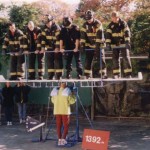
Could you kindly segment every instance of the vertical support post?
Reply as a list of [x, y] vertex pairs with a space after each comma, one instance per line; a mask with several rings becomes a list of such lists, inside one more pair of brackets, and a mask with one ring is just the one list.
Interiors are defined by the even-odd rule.
[[[40, 142], [43, 141], [43, 127], [44, 126], [40, 127], [40, 135], [39, 140]], [[42, 118], [40, 114], [39, 118], [40, 120], [40, 124], [42, 122], [41, 119]]]
[[94, 120], [94, 112], [95, 110], [94, 107], [95, 109], [94, 105], [95, 101], [94, 103], [94, 97], [93, 86], [91, 89], [92, 94], [91, 99], [92, 97], [91, 110], [91, 120]]
[[2, 122], [1, 117], [1, 103], [0, 106], [0, 126], [1, 124], [1, 120]]
[[100, 55], [99, 53], [100, 57], [99, 55], [100, 59], [99, 57], [100, 65], [100, 70], [101, 78], [100, 82], [101, 84], [101, 88], [103, 85], [103, 81], [102, 80], [103, 76], [102, 69], [102, 49], [100, 47]]
[[49, 115], [50, 103], [50, 97], [49, 95], [48, 99], [47, 112], [46, 116], [46, 120], [45, 131], [47, 129], [48, 119]]
[[[78, 88], [77, 87], [73, 87], [76, 88], [76, 93], [77, 91], [76, 98], [76, 126], [77, 130], [76, 128], [77, 132], [76, 138], [78, 139], [79, 137], [79, 119], [78, 106], [79, 102], [78, 101], [78, 95], [77, 97], [78, 93]], [[75, 85], [74, 84], [74, 86], [75, 86]]]
[[27, 60], [27, 56], [28, 55], [24, 54], [25, 62], [25, 79], [28, 80], [28, 73]]

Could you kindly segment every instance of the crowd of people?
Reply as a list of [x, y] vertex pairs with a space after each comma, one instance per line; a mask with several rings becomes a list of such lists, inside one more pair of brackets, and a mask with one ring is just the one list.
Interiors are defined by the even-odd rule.
[[[120, 18], [119, 13], [115, 11], [111, 13], [111, 21], [108, 26], [105, 35], [102, 24], [99, 20], [95, 18], [93, 13], [90, 9], [86, 13], [84, 17], [85, 21], [80, 29], [78, 25], [74, 24], [72, 18], [68, 16], [63, 17], [62, 24], [60, 27], [55, 21], [55, 18], [50, 15], [44, 15], [43, 20], [44, 26], [40, 28], [35, 26], [33, 21], [29, 21], [24, 32], [16, 28], [15, 23], [10, 23], [8, 33], [6, 34], [2, 48], [2, 55], [9, 53], [10, 55], [10, 80], [17, 80], [24, 77], [24, 65], [25, 59], [24, 55], [29, 57], [28, 66], [28, 79], [32, 80], [36, 79], [36, 72], [35, 68], [36, 60], [37, 58], [38, 66], [38, 75], [37, 79], [42, 80], [45, 72], [45, 61], [47, 65], [47, 72], [48, 76], [47, 79], [49, 80], [62, 78], [64, 66], [63, 61], [63, 56], [65, 56], [66, 60], [65, 68], [66, 72], [65, 74], [67, 79], [72, 77], [71, 73], [72, 69], [72, 61], [74, 56], [75, 60], [77, 74], [77, 78], [79, 79], [84, 75], [87, 79], [92, 77], [107, 78], [107, 71], [105, 59], [105, 50], [112, 50], [113, 78], [120, 78], [120, 67], [119, 56], [122, 52], [123, 58], [122, 56], [124, 68], [123, 73], [124, 77], [131, 78], [132, 69], [129, 52], [130, 48], [130, 31], [128, 26], [126, 22]], [[85, 58], [84, 71], [81, 59], [81, 52], [85, 51]], [[95, 59], [97, 67], [93, 75], [92, 70], [92, 63]], [[115, 47], [120, 47], [119, 49]]]
[[[70, 121], [71, 108], [70, 105], [74, 104], [76, 101], [76, 94], [74, 90], [68, 87], [66, 82], [60, 82], [59, 86], [58, 87], [54, 87], [50, 92], [51, 102], [52, 102], [54, 106], [53, 111], [53, 115], [55, 116], [56, 120], [56, 130], [58, 137], [58, 146], [62, 146], [67, 144], [67, 142], [66, 138], [68, 133]], [[5, 116], [5, 118], [7, 126], [12, 126], [13, 124], [13, 114], [14, 106], [15, 102], [17, 104], [19, 120], [20, 124], [25, 123], [26, 123], [26, 106], [28, 101], [28, 97], [30, 90], [31, 90], [29, 86], [22, 82], [18, 82], [15, 86], [11, 86], [11, 84], [10, 82], [6, 82], [4, 87], [1, 89], [0, 96], [0, 107], [2, 106], [4, 110]], [[0, 110], [0, 116], [1, 114], [1, 108]], [[0, 120], [1, 122], [1, 117]], [[63, 127], [63, 132], [62, 130]]]
[[13, 115], [14, 106], [15, 102], [17, 104], [19, 120], [20, 124], [25, 123], [26, 117], [26, 107], [28, 100], [28, 96], [30, 91], [30, 87], [26, 85], [26, 84], [22, 82], [18, 82], [15, 86], [11, 86], [11, 84], [10, 82], [6, 82], [4, 87], [2, 88], [1, 93], [1, 98], [0, 96], [1, 101], [1, 105], [4, 109], [5, 115], [5, 119], [7, 123], [8, 127], [10, 125], [12, 125], [13, 118], [12, 113]]

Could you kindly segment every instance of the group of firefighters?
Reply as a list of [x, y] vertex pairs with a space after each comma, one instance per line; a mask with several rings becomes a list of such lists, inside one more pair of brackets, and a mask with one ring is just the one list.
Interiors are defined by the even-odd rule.
[[[38, 79], [42, 80], [44, 75], [45, 59], [45, 55], [46, 58], [48, 77], [49, 80], [54, 79], [58, 79], [62, 78], [63, 72], [63, 54], [66, 58], [66, 77], [67, 79], [71, 78], [72, 64], [72, 60], [74, 55], [76, 65], [77, 77], [79, 79], [84, 75], [87, 79], [92, 77], [92, 62], [95, 58], [98, 67], [96, 71], [99, 78], [107, 78], [107, 75], [105, 59], [105, 50], [112, 50], [113, 66], [113, 78], [120, 78], [120, 64], [119, 59], [120, 51], [122, 54], [124, 69], [124, 77], [131, 78], [132, 69], [129, 52], [130, 48], [130, 31], [128, 26], [126, 22], [120, 18], [118, 12], [114, 11], [111, 15], [111, 21], [106, 30], [106, 34], [104, 35], [102, 24], [99, 20], [95, 19], [92, 10], [87, 10], [84, 17], [85, 21], [80, 30], [77, 25], [73, 24], [72, 18], [67, 16], [63, 18], [61, 27], [56, 23], [54, 17], [49, 15], [45, 15], [42, 20], [44, 24], [43, 28], [36, 27], [32, 21], [29, 21], [26, 27], [24, 32], [23, 32], [15, 27], [15, 23], [10, 23], [8, 33], [6, 34], [2, 48], [2, 55], [10, 54], [10, 80], [17, 80], [24, 77], [25, 56], [29, 56], [28, 67], [28, 79], [33, 80], [36, 78], [35, 63], [36, 65], [36, 56], [38, 61]], [[82, 51], [85, 51], [85, 59], [84, 72], [81, 60], [81, 55], [80, 57]]]

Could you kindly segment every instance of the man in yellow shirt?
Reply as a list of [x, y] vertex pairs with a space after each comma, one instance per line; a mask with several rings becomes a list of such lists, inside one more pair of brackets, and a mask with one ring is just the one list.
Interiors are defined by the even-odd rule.
[[[70, 120], [70, 116], [71, 112], [70, 105], [75, 103], [76, 98], [75, 96], [67, 86], [65, 82], [61, 82], [60, 85], [60, 87], [55, 87], [51, 92], [50, 97], [51, 95], [51, 100], [54, 105], [54, 112], [53, 112], [56, 118], [56, 123], [58, 139], [58, 146], [62, 145], [66, 145], [67, 144], [66, 137], [68, 132]], [[64, 128], [63, 133], [61, 133], [61, 132], [62, 124]]]

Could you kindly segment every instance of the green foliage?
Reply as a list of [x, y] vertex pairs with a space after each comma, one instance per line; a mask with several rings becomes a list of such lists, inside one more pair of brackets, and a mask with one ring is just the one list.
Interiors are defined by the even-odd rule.
[[147, 14], [141, 14], [140, 16], [140, 14], [134, 18], [135, 19], [131, 21], [132, 23], [131, 27], [132, 39], [132, 45], [134, 52], [138, 52], [138, 53], [140, 52], [141, 53], [149, 51], [150, 45], [150, 34], [147, 33], [150, 33], [150, 18], [149, 16], [150, 14], [146, 13]]
[[0, 18], [0, 43], [4, 42], [3, 41], [4, 36], [7, 30], [6, 25], [7, 27], [8, 20], [4, 19], [5, 18]]
[[25, 4], [21, 5], [23, 6], [12, 5], [10, 9], [9, 15], [10, 17], [10, 21], [15, 22], [17, 26], [19, 29], [23, 29], [24, 25], [26, 25], [28, 22], [29, 21], [31, 20], [35, 22], [36, 23], [38, 23], [38, 16], [40, 13], [38, 9], [33, 7], [33, 6]]

